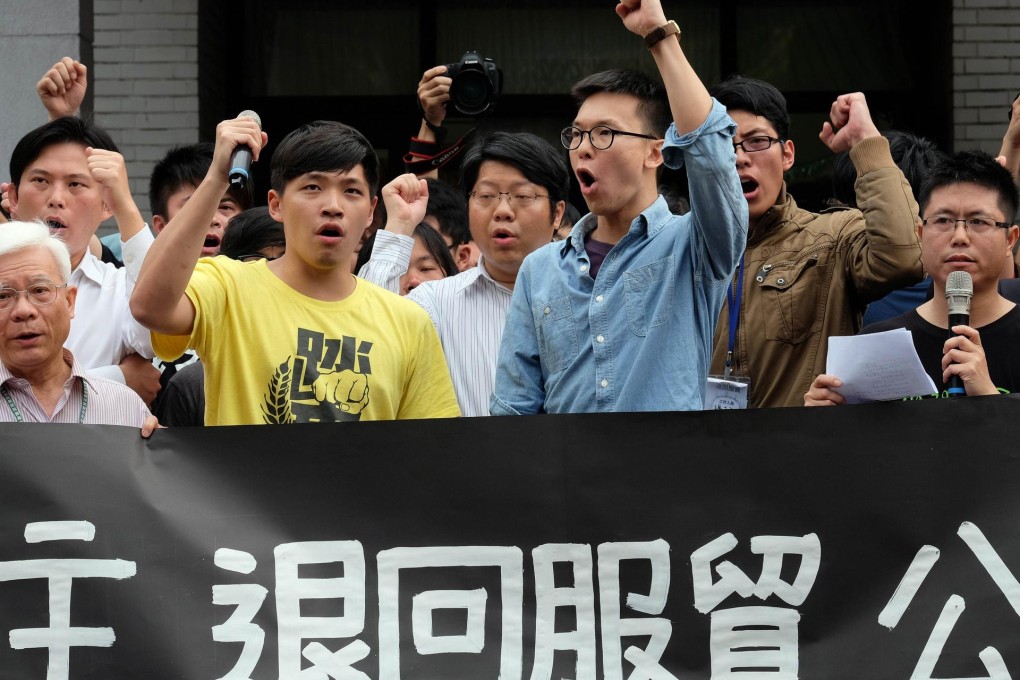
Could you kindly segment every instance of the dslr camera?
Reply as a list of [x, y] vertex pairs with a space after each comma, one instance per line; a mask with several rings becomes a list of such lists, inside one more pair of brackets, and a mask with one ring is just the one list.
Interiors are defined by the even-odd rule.
[[447, 64], [447, 76], [452, 79], [450, 91], [450, 103], [457, 112], [466, 116], [479, 116], [493, 109], [501, 92], [503, 81], [503, 75], [492, 59], [484, 58], [476, 51], [466, 51], [458, 63]]

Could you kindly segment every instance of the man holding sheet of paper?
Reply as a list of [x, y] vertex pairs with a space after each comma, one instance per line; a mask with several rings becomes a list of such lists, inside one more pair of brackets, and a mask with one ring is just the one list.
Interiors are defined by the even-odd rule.
[[[1008, 257], [1020, 231], [1014, 221], [1020, 196], [1010, 174], [989, 155], [979, 152], [962, 152], [937, 163], [923, 184], [918, 198], [923, 222], [918, 228], [924, 265], [934, 281], [934, 297], [907, 314], [863, 328], [862, 335], [901, 328], [911, 331], [913, 344], [922, 365], [936, 386], [936, 396], [944, 396], [952, 377], [958, 377], [968, 397], [1020, 391], [1020, 357], [1015, 349], [1020, 346], [1020, 308], [998, 294], [997, 285], [1004, 257]], [[946, 281], [953, 271], [967, 271], [974, 285], [968, 324], [950, 327], [946, 295]], [[806, 406], [848, 404], [840, 376], [824, 373], [815, 379], [804, 398]]]

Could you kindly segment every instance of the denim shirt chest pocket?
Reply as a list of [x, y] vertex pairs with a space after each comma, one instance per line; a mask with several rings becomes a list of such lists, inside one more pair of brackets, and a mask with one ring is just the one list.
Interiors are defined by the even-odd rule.
[[674, 297], [674, 255], [670, 256], [626, 272], [623, 275], [626, 311], [631, 332], [640, 337], [646, 336], [649, 329], [662, 325], [670, 319]]
[[760, 313], [764, 323], [765, 335], [768, 340], [794, 344], [802, 342], [820, 326], [821, 318], [819, 306], [828, 287], [826, 268], [820, 265], [822, 253], [816, 251], [807, 253], [797, 260], [778, 261], [760, 266], [755, 273], [753, 284], [759, 288]]
[[543, 368], [550, 374], [563, 371], [578, 354], [578, 346], [577, 333], [573, 319], [572, 308], [569, 296], [564, 296], [550, 301], [535, 304], [532, 309]]

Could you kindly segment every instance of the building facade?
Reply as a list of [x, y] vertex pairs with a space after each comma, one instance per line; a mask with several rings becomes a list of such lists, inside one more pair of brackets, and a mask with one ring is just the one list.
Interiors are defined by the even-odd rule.
[[[0, 152], [6, 159], [20, 135], [46, 119], [32, 93], [33, 85], [52, 62], [67, 53], [89, 64], [91, 98], [83, 108], [111, 132], [126, 157], [134, 191], [143, 213], [148, 213], [147, 180], [153, 164], [170, 146], [212, 139], [216, 122], [248, 108], [260, 112], [272, 146], [295, 125], [319, 118], [339, 119], [358, 127], [376, 144], [388, 175], [395, 174], [418, 123], [414, 94], [422, 70], [436, 64], [456, 62], [464, 51], [472, 49], [495, 59], [504, 71], [505, 86], [496, 114], [483, 120], [450, 119], [451, 136], [464, 134], [473, 126], [532, 130], [554, 141], [559, 128], [570, 121], [574, 108], [566, 93], [571, 83], [591, 72], [617, 66], [655, 72], [653, 63], [602, 0], [561, 0], [473, 3], [462, 0], [377, 0], [369, 7], [319, 0], [42, 0], [32, 3], [0, 0], [0, 61], [0, 86], [5, 92], [6, 123], [0, 130]], [[930, 138], [946, 149], [978, 148], [996, 153], [1005, 128], [1007, 107], [1020, 88], [1020, 0], [934, 0], [921, 15], [909, 0], [867, 0], [851, 6], [825, 0], [772, 2], [694, 0], [682, 3], [666, 2], [667, 14], [681, 23], [683, 44], [694, 66], [708, 84], [733, 73], [769, 79], [788, 95], [798, 156], [790, 181], [809, 201], [825, 199], [830, 155], [816, 137], [835, 94], [864, 90], [880, 127], [906, 129]], [[256, 173], [257, 191], [267, 188], [266, 167]]]

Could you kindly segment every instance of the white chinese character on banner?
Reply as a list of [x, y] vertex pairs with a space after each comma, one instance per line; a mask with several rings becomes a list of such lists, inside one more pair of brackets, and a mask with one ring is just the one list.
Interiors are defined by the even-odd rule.
[[[773, 595], [794, 608], [803, 604], [814, 584], [820, 563], [820, 541], [815, 533], [800, 537], [780, 536], [760, 536], [750, 539], [751, 553], [762, 556], [762, 569], [758, 581], [753, 581], [739, 568], [727, 560], [715, 564], [714, 572], [719, 578], [714, 580], [712, 563], [734, 549], [738, 543], [732, 533], [726, 533], [703, 546], [690, 555], [696, 609], [704, 614], [711, 613], [711, 663], [713, 680], [739, 676], [743, 680], [797, 680], [799, 667], [798, 625], [800, 616], [796, 609], [770, 606], [748, 606], [715, 610], [724, 600], [734, 594], [746, 599], [753, 596], [763, 601]], [[780, 576], [786, 556], [800, 556], [798, 573], [791, 584]]]
[[[368, 676], [352, 666], [369, 655], [370, 647], [357, 638], [334, 652], [318, 641], [302, 646], [303, 639], [348, 639], [362, 634], [365, 621], [365, 561], [362, 544], [357, 541], [310, 541], [281, 544], [275, 548], [275, 599], [277, 615], [279, 677], [304, 680], [368, 680]], [[233, 668], [218, 680], [249, 680], [262, 655], [266, 632], [254, 621], [268, 593], [267, 589], [255, 583], [214, 585], [213, 590], [213, 605], [236, 605], [236, 609], [226, 622], [212, 627], [213, 639], [218, 642], [242, 642], [242, 651]], [[258, 565], [253, 555], [243, 551], [221, 548], [215, 552], [214, 563], [221, 569], [243, 574], [251, 574]], [[301, 602], [335, 600], [343, 613], [339, 616], [308, 616], [301, 613]], [[303, 565], [329, 565], [340, 575], [332, 578], [317, 578], [298, 575]], [[310, 666], [302, 668], [303, 660], [310, 662]]]
[[[128, 579], [136, 574], [135, 562], [116, 559], [39, 559], [0, 562], [0, 582], [33, 579], [47, 579], [49, 587], [49, 610], [50, 626], [46, 628], [11, 629], [9, 636], [10, 647], [14, 649], [47, 648], [49, 653], [47, 680], [68, 680], [70, 673], [70, 647], [111, 647], [116, 639], [113, 629], [106, 627], [73, 627], [69, 624], [72, 582], [76, 578], [99, 578]], [[85, 521], [34, 522], [26, 525], [25, 538], [27, 543], [67, 540], [92, 541], [95, 534], [95, 526]]]
[[[348, 639], [360, 635], [364, 631], [366, 603], [366, 571], [363, 545], [358, 541], [310, 541], [283, 544], [276, 547], [276, 598], [278, 629], [278, 653], [280, 677], [304, 680], [368, 680], [368, 675], [351, 667], [368, 656], [371, 648], [361, 640], [355, 640], [334, 652], [319, 642], [312, 642], [302, 648], [302, 639]], [[301, 601], [329, 599], [341, 602], [343, 614], [339, 616], [302, 616]], [[300, 577], [299, 573], [301, 565], [328, 564], [342, 566], [343, 575], [331, 578]], [[302, 657], [313, 665], [302, 670]]]
[[[259, 584], [226, 584], [214, 585], [212, 599], [214, 605], [236, 605], [236, 609], [224, 623], [212, 627], [212, 639], [217, 642], [241, 642], [243, 646], [238, 659], [233, 668], [218, 680], [250, 680], [250, 676], [261, 657], [265, 638], [265, 631], [253, 621], [267, 595], [268, 590]], [[253, 556], [246, 552], [220, 548], [214, 553], [214, 564], [219, 568], [237, 573], [250, 574], [258, 564]]]
[[[480, 654], [486, 644], [486, 613], [490, 602], [495, 602], [495, 612], [488, 615], [501, 627], [498, 639], [487, 641], [499, 649], [498, 677], [506, 679], [521, 678], [522, 659], [523, 555], [519, 548], [507, 546], [432, 546], [428, 547], [399, 547], [381, 551], [377, 555], [379, 606], [379, 680], [399, 680], [401, 676], [401, 653], [404, 648], [401, 638], [401, 574], [412, 570], [425, 569], [467, 568], [471, 571], [499, 571], [499, 591], [491, 593], [485, 587], [455, 590], [435, 589], [416, 593], [410, 600], [410, 636], [415, 652], [420, 655], [453, 654]], [[433, 624], [435, 614], [444, 610], [464, 612], [463, 632], [443, 635]], [[467, 660], [460, 667], [466, 668]]]
[[[659, 616], [664, 612], [669, 591], [670, 577], [669, 543], [661, 539], [655, 541], [602, 543], [598, 548], [598, 568], [603, 640], [603, 656], [606, 680], [622, 680], [623, 659], [635, 667], [626, 680], [677, 680], [674, 676], [659, 664], [672, 634], [672, 623], [668, 618]], [[620, 566], [625, 561], [647, 562], [651, 569], [651, 580], [647, 593], [635, 592], [621, 593]], [[646, 636], [648, 640], [644, 649], [634, 644], [622, 649], [623, 638], [640, 638]], [[628, 609], [646, 616], [622, 616], [620, 601], [625, 600]]]
[[[1020, 583], [1010, 571], [987, 539], [977, 526], [969, 522], [963, 522], [957, 531], [958, 535], [971, 550], [1005, 596], [1016, 613], [1020, 616]], [[925, 545], [918, 551], [893, 595], [878, 617], [878, 622], [891, 630], [896, 627], [926, 577], [941, 554], [935, 546]], [[965, 601], [960, 595], [952, 594], [948, 599], [934, 626], [911, 676], [911, 680], [933, 680], [934, 670], [950, 634], [965, 608]], [[1010, 680], [1011, 676], [1000, 653], [990, 645], [977, 654], [988, 674], [984, 677], [993, 680]]]

